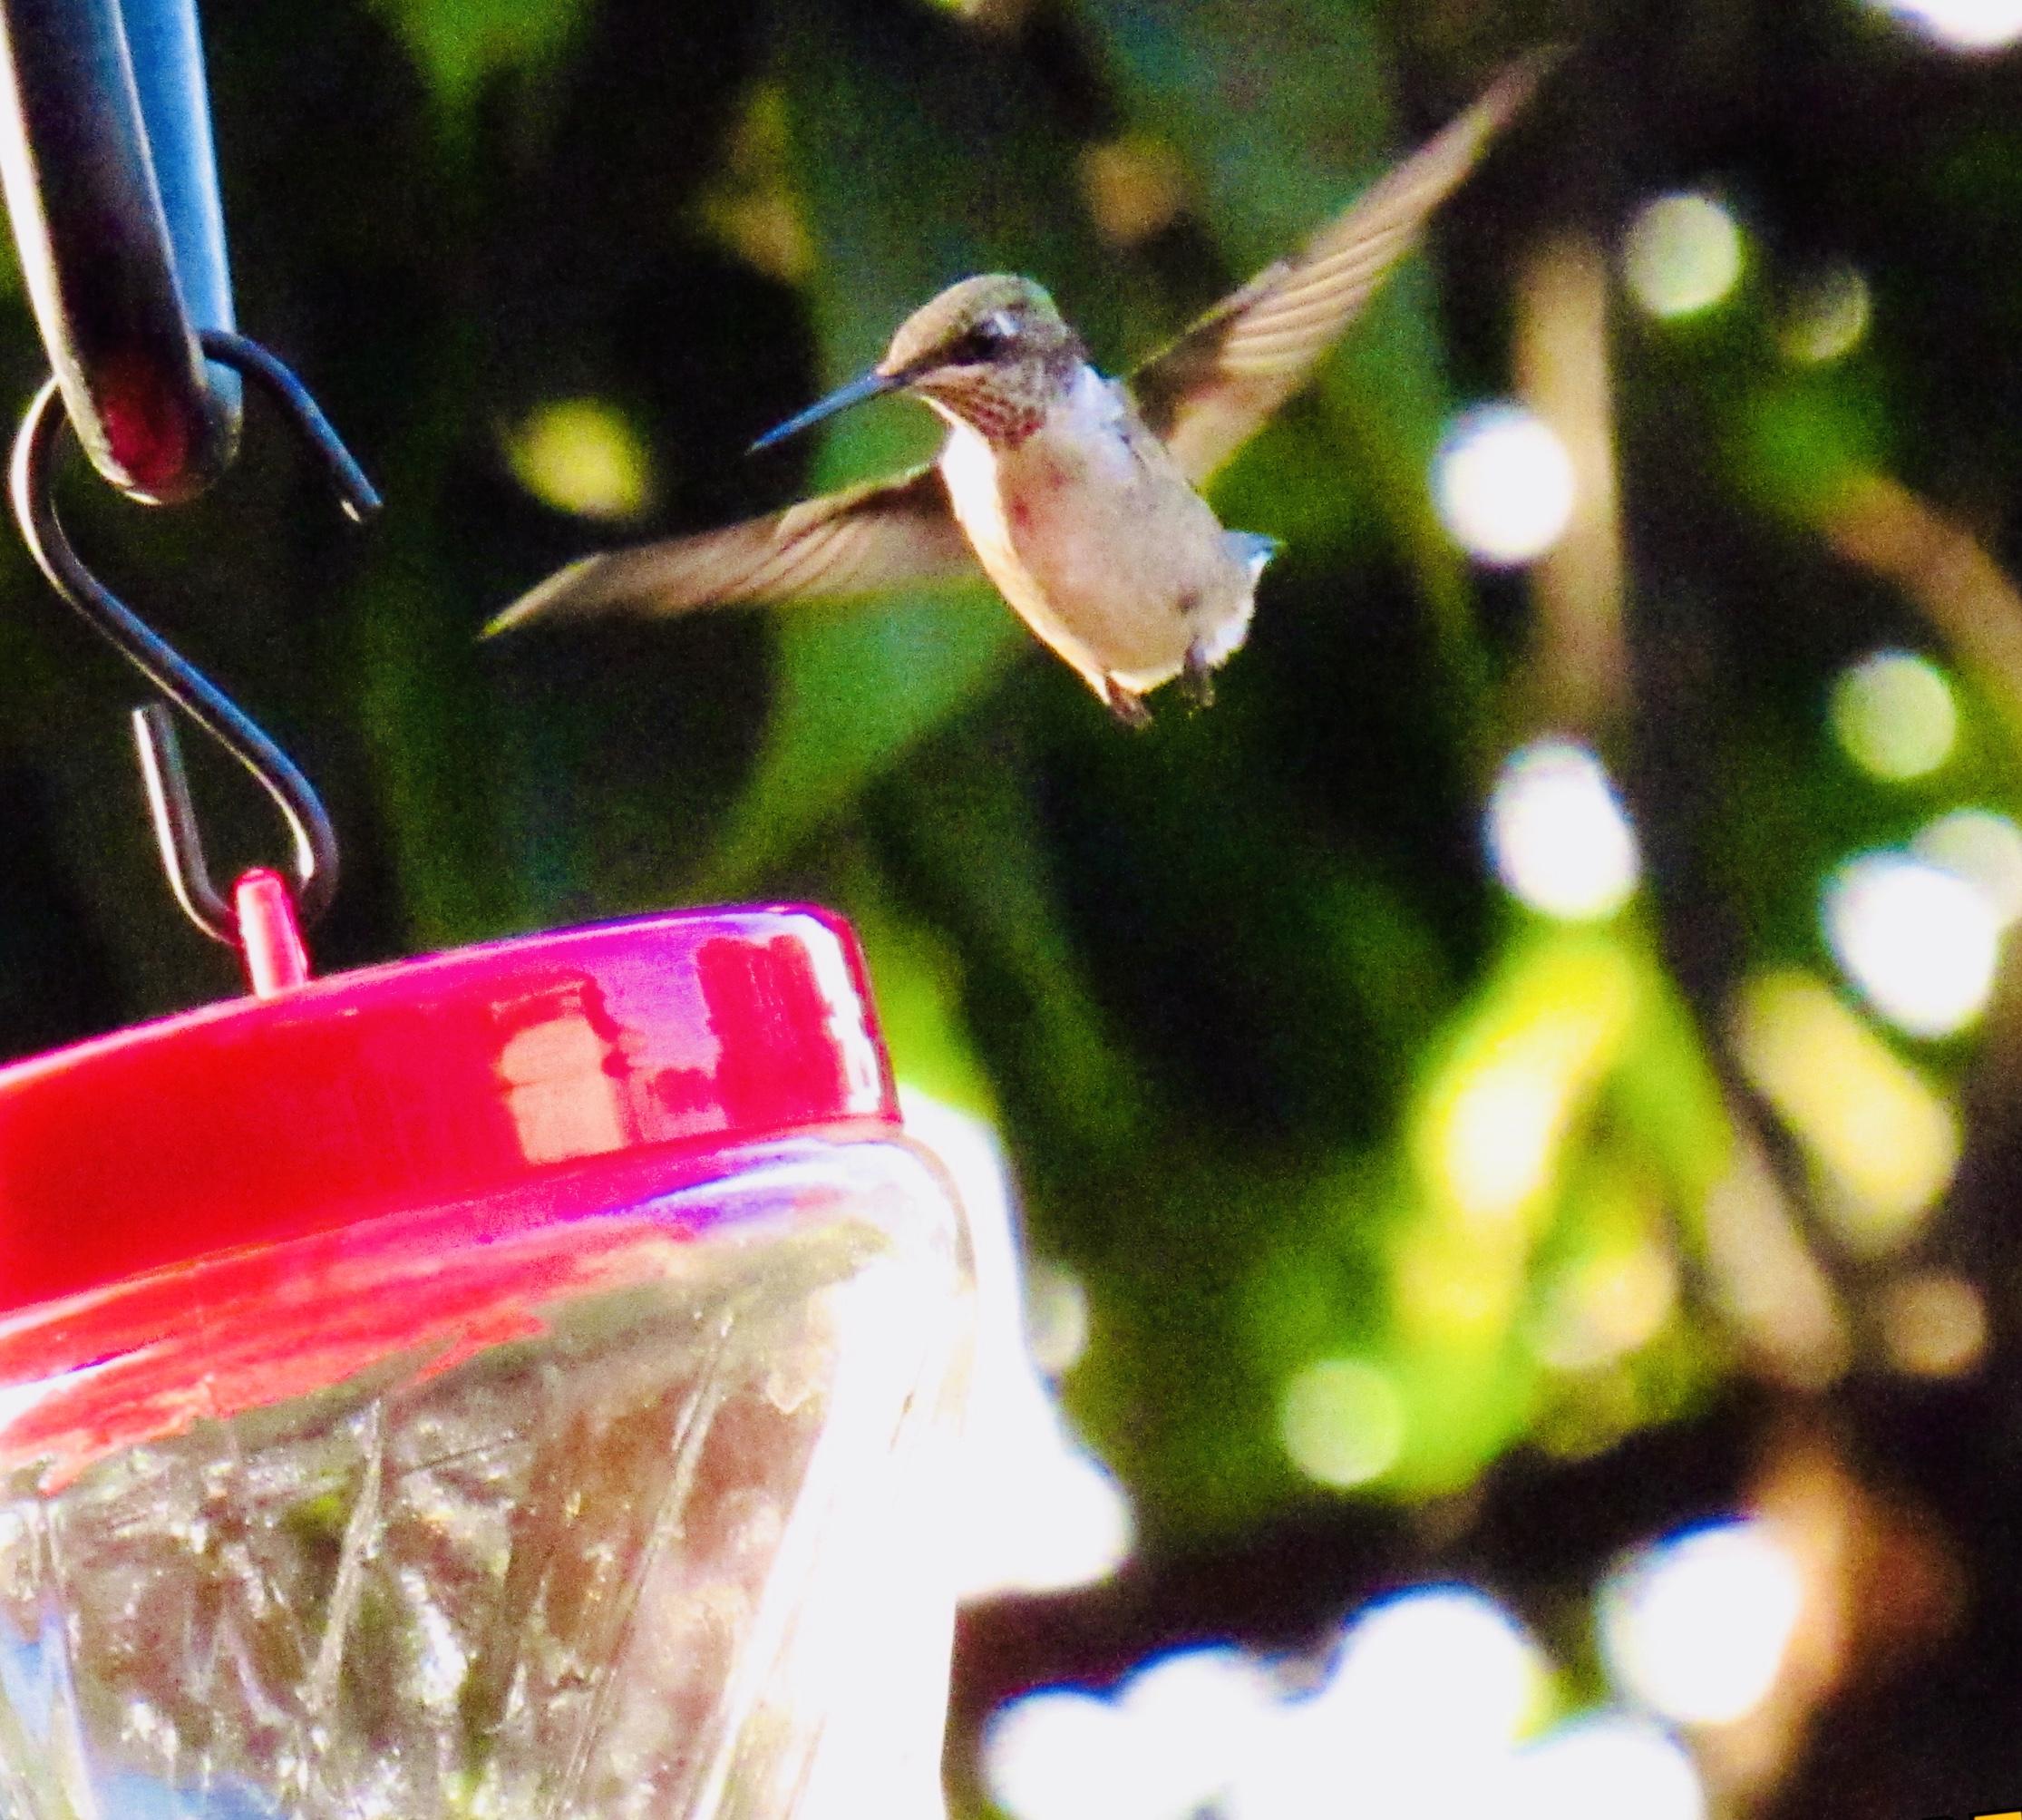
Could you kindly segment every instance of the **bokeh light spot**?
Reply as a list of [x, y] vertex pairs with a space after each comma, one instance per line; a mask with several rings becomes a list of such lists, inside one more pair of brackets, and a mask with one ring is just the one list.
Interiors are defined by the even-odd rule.
[[1441, 1175], [1456, 1207], [1471, 1224], [1499, 1225], [1514, 1217], [1547, 1183], [1566, 1120], [1568, 1095], [1564, 1075], [1539, 1065], [1528, 1055], [1491, 1059], [1467, 1075], [1457, 1086], [1445, 1124]]
[[1420, 1586], [1366, 1607], [1347, 1625], [1327, 1672], [1297, 1692], [1257, 1658], [1228, 1646], [1186, 1649], [1150, 1659], [1107, 1696], [1061, 1687], [1015, 1698], [984, 1728], [981, 1766], [987, 1792], [1016, 1820], [1300, 1820], [1339, 1815], [1517, 1815], [1521, 1820], [1705, 1820], [1706, 1798], [1691, 1757], [1650, 1716], [1604, 1709], [1530, 1737], [1553, 1698], [1552, 1666], [1519, 1623], [1494, 1601], [1467, 1585]]
[[1536, 560], [1560, 540], [1570, 520], [1578, 490], [1570, 454], [1556, 432], [1530, 411], [1513, 404], [1497, 403], [1465, 410], [1451, 423], [1433, 459], [1433, 492], [1436, 512], [1452, 539], [1470, 555], [1490, 565], [1514, 566]]
[[1266, 1749], [1253, 1756], [1222, 1812], [1231, 1820], [1316, 1820], [1320, 1815], [1484, 1814], [1499, 1812], [1513, 1761], [1513, 1740], [1537, 1712], [1548, 1692], [1547, 1665], [1527, 1635], [1501, 1607], [1472, 1588], [1450, 1586], [1418, 1588], [1366, 1610], [1348, 1628], [1331, 1673], [1309, 1697], [1285, 1702]]
[[1643, 1551], [1614, 1573], [1600, 1593], [1599, 1616], [1603, 1652], [1619, 1684], [1644, 1706], [1673, 1721], [1694, 1724], [1730, 1723], [1755, 1709], [1770, 1692], [1794, 1635], [1803, 1603], [1803, 1580], [1796, 1562], [1763, 1523], [1744, 1521], [1717, 1523], [1685, 1532]]
[[1025, 1303], [1026, 1340], [1035, 1367], [1048, 1377], [1061, 1377], [1081, 1359], [1090, 1336], [1090, 1312], [1087, 1290], [1078, 1276], [1064, 1264], [1039, 1259], [1027, 1267]]
[[1872, 317], [1871, 291], [1864, 276], [1856, 268], [1842, 263], [1829, 266], [1796, 288], [1787, 304], [1780, 332], [1780, 344], [1788, 359], [1805, 365], [1824, 365], [1844, 357], [1863, 340]]
[[1729, 210], [1713, 198], [1695, 191], [1664, 196], [1645, 206], [1631, 224], [1623, 248], [1624, 275], [1629, 290], [1647, 311], [1661, 319], [1685, 316], [1710, 308], [1727, 296], [1735, 284], [1742, 269], [1742, 238]]
[[1470, 1587], [1437, 1586], [1413, 1590], [1371, 1606], [1350, 1626], [1333, 1672], [1311, 1703], [1317, 1715], [1345, 1731], [1384, 1737], [1391, 1747], [1432, 1750], [1459, 1740], [1512, 1742], [1539, 1705], [1545, 1685], [1544, 1663], [1531, 1638], [1500, 1605]]
[[1833, 685], [1830, 711], [1832, 728], [1847, 754], [1869, 774], [1892, 782], [1925, 776], [1943, 764], [1952, 752], [1957, 735], [1957, 709], [1950, 685], [1938, 667], [1924, 657], [1906, 651], [1888, 650], [1875, 653], [1842, 673]]
[[1653, 1244], [1587, 1257], [1554, 1280], [1546, 1293], [1539, 1328], [1538, 1356], [1557, 1369], [1586, 1371], [1609, 1362], [1647, 1343], [1662, 1328], [1677, 1305], [1678, 1284], [1674, 1260]]
[[1013, 1700], [985, 1728], [982, 1757], [986, 1784], [997, 1804], [1018, 1820], [1187, 1820], [1210, 1810], [1220, 1812], [1250, 1764], [1271, 1758], [1285, 1720], [1278, 1686], [1261, 1664], [1236, 1649], [1217, 1647], [1181, 1650], [1148, 1661], [1107, 1699], [1075, 1689], [1049, 1689]]
[[1266, 1733], [1279, 1715], [1277, 1688], [1260, 1664], [1233, 1648], [1180, 1650], [1153, 1659], [1137, 1671], [1119, 1691], [1117, 1705], [1132, 1728], [1131, 1747], [1140, 1773], [1130, 1812], [1151, 1820], [1191, 1820], [1202, 1813], [1217, 1811], [1249, 1761], [1269, 1746]]
[[1706, 1820], [1707, 1800], [1696, 1767], [1685, 1749], [1659, 1727], [1645, 1719], [1608, 1713], [1563, 1727], [1525, 1749], [1519, 1757], [1512, 1800], [1498, 1811], [1512, 1820]]
[[1891, 1050], [1874, 1031], [1820, 983], [1801, 972], [1781, 972], [1753, 982], [1744, 996], [1736, 1035], [1738, 1053], [1746, 1071], [1822, 1164], [1835, 1192], [1825, 1199], [1825, 1211], [1850, 1242], [1863, 1251], [1885, 1251], [1910, 1234], [1949, 1183], [1959, 1156], [1959, 1129], [1952, 1111], [1924, 1079]]
[[601, 400], [578, 398], [549, 402], [535, 408], [508, 443], [508, 459], [517, 480], [537, 499], [558, 511], [600, 520], [621, 521], [638, 516], [652, 496], [650, 457], [644, 443], [621, 410]]
[[1084, 200], [1101, 235], [1113, 245], [1135, 246], [1168, 227], [1183, 213], [1188, 200], [1184, 162], [1170, 141], [1150, 134], [1135, 133], [1090, 145], [1081, 156], [1079, 171]]
[[1922, 1272], [1891, 1284], [1881, 1299], [1881, 1330], [1890, 1356], [1901, 1369], [1915, 1376], [1939, 1378], [1960, 1376], [1975, 1368], [1984, 1355], [1988, 1337], [1986, 1305], [1978, 1290], [1964, 1279], [1944, 1272]]
[[1981, 893], [2000, 929], [2005, 930], [2022, 919], [2022, 830], [2006, 815], [1988, 810], [1961, 809], [1937, 819], [1918, 834], [1910, 844], [1915, 856], [1963, 880]]
[[1609, 917], [1631, 897], [1639, 879], [1640, 857], [1634, 830], [1604, 767], [1591, 751], [1572, 743], [1547, 739], [1521, 749], [1506, 759], [1492, 793], [1488, 814], [1488, 841], [1496, 873], [1508, 891], [1536, 910], [1570, 921]]
[[1871, 4], [1944, 47], [1971, 52], [1998, 49], [2022, 39], [2022, 0], [1870, 0]]
[[1907, 1033], [1930, 1039], [1954, 1034], [1978, 1017], [1991, 997], [1998, 958], [1999, 922], [1985, 894], [1949, 871], [1900, 853], [1876, 852], [1859, 856], [1841, 868], [1826, 885], [1823, 915], [1827, 939], [1844, 973], [1879, 1014]]
[[1592, 1085], [1610, 1066], [1635, 1011], [1639, 989], [1637, 973], [1621, 947], [1603, 939], [1553, 932], [1509, 970], [1428, 1087], [1414, 1140], [1426, 1183], [1450, 1217], [1419, 1235], [1437, 1241], [1424, 1260], [1432, 1278], [1469, 1284], [1468, 1297], [1482, 1296], [1484, 1319], [1506, 1317], [1521, 1265], [1525, 1219], [1552, 1183], [1561, 1144]]
[[1016, 1820], [1113, 1820], [1114, 1815], [1140, 1812], [1134, 1798], [1138, 1767], [1127, 1745], [1126, 1720], [1109, 1702], [1086, 1693], [1049, 1689], [1010, 1703], [994, 1717], [982, 1738], [984, 1775], [992, 1798]]
[[1279, 1415], [1280, 1437], [1288, 1455], [1303, 1474], [1318, 1483], [1341, 1489], [1364, 1484], [1381, 1476], [1399, 1458], [1406, 1432], [1402, 1399], [1388, 1376], [1374, 1365], [1348, 1358], [1332, 1358], [1309, 1364], [1289, 1380], [1282, 1396]]

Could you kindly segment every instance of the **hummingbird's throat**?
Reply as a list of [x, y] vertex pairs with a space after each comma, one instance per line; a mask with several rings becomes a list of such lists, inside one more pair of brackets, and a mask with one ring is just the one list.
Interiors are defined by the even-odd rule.
[[921, 388], [930, 404], [950, 418], [968, 425], [996, 448], [1015, 448], [1039, 429], [1046, 412], [1045, 400], [1019, 376], [989, 371], [971, 373], [958, 370], [936, 375], [929, 384]]

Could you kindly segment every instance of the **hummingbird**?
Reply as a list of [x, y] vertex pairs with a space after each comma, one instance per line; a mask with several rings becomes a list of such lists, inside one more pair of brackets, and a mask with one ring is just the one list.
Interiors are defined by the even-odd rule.
[[984, 573], [1035, 635], [1128, 726], [1149, 723], [1146, 693], [1178, 677], [1198, 706], [1212, 702], [1212, 675], [1244, 642], [1273, 539], [1224, 528], [1199, 490], [1302, 384], [1501, 129], [1527, 102], [1557, 53], [1540, 53], [1511, 65], [1475, 103], [1314, 235], [1300, 252], [1261, 271], [1120, 383], [1101, 374], [1045, 288], [1027, 277], [993, 273], [957, 282], [909, 316], [874, 367], [758, 439], [764, 449], [865, 400], [899, 391], [925, 402], [948, 425], [939, 454], [929, 463], [717, 530], [588, 557], [562, 569], [494, 618], [486, 637], [540, 618], [620, 609], [669, 616], [719, 604], [831, 600]]

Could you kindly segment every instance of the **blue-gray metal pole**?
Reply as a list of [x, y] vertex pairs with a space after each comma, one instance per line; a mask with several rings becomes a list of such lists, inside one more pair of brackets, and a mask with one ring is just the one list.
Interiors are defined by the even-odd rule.
[[236, 444], [240, 394], [238, 375], [205, 363], [198, 333], [233, 326], [229, 279], [194, 0], [0, 0], [0, 176], [32, 300], [70, 418], [95, 467], [123, 491], [152, 502], [182, 500], [200, 491], [228, 465]]

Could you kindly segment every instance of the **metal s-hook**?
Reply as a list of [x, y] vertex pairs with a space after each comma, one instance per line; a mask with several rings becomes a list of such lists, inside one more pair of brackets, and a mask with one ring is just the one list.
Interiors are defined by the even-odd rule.
[[[305, 924], [327, 908], [337, 879], [337, 846], [327, 813], [306, 777], [248, 715], [106, 589], [80, 560], [56, 516], [52, 490], [57, 441], [67, 422], [58, 383], [53, 378], [38, 393], [15, 439], [10, 481], [15, 512], [31, 552], [48, 580], [81, 616], [253, 774], [279, 807], [294, 838], [296, 905]], [[172, 735], [165, 716], [143, 712], [136, 717], [136, 735], [165, 867], [180, 903], [201, 929], [223, 943], [238, 945], [238, 918], [209, 879]], [[246, 374], [276, 399], [326, 469], [348, 516], [361, 521], [378, 509], [379, 497], [310, 395], [287, 366], [256, 343], [214, 329], [199, 336], [205, 354]]]

